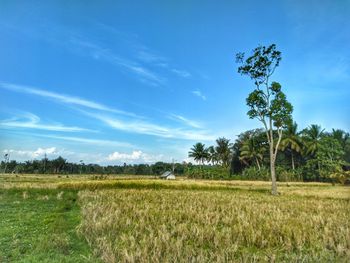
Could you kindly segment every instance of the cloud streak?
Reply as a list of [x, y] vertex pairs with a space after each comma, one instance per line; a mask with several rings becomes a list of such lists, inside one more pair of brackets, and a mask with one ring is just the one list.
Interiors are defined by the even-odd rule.
[[169, 118], [185, 124], [185, 125], [195, 128], [202, 128], [200, 124], [197, 122], [184, 117], [180, 115], [172, 114], [169, 117]]
[[195, 91], [192, 91], [192, 95], [193, 94], [198, 97], [205, 101], [207, 99], [205, 95], [203, 95], [201, 91], [197, 90], [193, 90]]
[[84, 51], [83, 54], [87, 54], [91, 57], [97, 60], [105, 61], [114, 65], [121, 67], [130, 72], [135, 74], [143, 80], [145, 80], [153, 85], [158, 86], [164, 83], [165, 79], [149, 69], [143, 66], [138, 62], [123, 58], [121, 56], [117, 55], [111, 50], [107, 48], [104, 48], [96, 44], [89, 41], [83, 40], [76, 37], [71, 37], [70, 42], [72, 45], [80, 47], [81, 49], [85, 49], [85, 53]]
[[59, 124], [44, 124], [40, 123], [40, 119], [38, 116], [31, 113], [26, 113], [20, 118], [16, 117], [8, 120], [4, 120], [0, 121], [0, 127], [7, 128], [20, 128], [35, 129], [51, 131], [64, 132], [72, 132], [93, 131], [88, 129], [72, 126], [66, 126]]
[[[174, 120], [182, 123], [191, 128], [168, 127], [156, 124], [145, 120], [145, 118], [136, 115], [136, 114], [115, 109], [109, 107], [99, 103], [81, 98], [56, 93], [36, 88], [0, 82], [0, 87], [13, 91], [35, 95], [61, 103], [77, 106], [76, 110], [88, 116], [98, 120], [111, 128], [129, 133], [133, 133], [145, 135], [150, 135], [165, 138], [170, 138], [186, 140], [201, 140], [205, 141], [214, 140], [214, 136], [208, 133], [208, 131], [201, 129], [200, 124], [196, 122], [179, 115], [172, 114], [170, 117]], [[55, 131], [87, 131], [86, 129], [75, 127], [68, 127], [61, 125], [44, 125], [39, 123], [40, 119], [34, 115], [27, 115], [28, 121], [25, 122], [17, 120], [10, 120], [2, 122], [3, 126], [30, 128], [43, 129]], [[95, 143], [93, 140], [85, 139], [81, 139], [74, 137], [59, 138], [78, 142], [91, 143]], [[120, 115], [118, 118], [113, 113]], [[90, 110], [96, 110], [93, 112]], [[100, 141], [96, 143], [102, 143]]]
[[127, 142], [123, 142], [111, 140], [91, 139], [80, 137], [63, 136], [57, 135], [39, 135], [37, 136], [48, 138], [60, 140], [62, 140], [74, 142], [85, 144], [87, 144], [99, 146], [113, 146], [118, 147], [133, 148], [136, 146]]
[[89, 109], [105, 111], [119, 114], [129, 116], [135, 117], [136, 115], [132, 113], [112, 108], [102, 104], [89, 100], [83, 99], [78, 97], [62, 94], [57, 93], [41, 89], [33, 87], [26, 86], [14, 84], [10, 83], [0, 82], [0, 86], [1, 88], [17, 92], [29, 94], [38, 96], [53, 100], [62, 103], [71, 105], [84, 107]]
[[191, 77], [191, 74], [188, 72], [184, 70], [174, 69], [171, 70], [171, 71], [179, 76], [184, 78], [188, 78]]
[[205, 131], [201, 130], [194, 130], [178, 128], [168, 127], [162, 126], [141, 120], [135, 120], [127, 121], [113, 117], [108, 116], [99, 114], [84, 112], [88, 115], [101, 121], [110, 127], [117, 130], [125, 131], [130, 133], [134, 133], [146, 135], [149, 135], [166, 138], [170, 138], [188, 140], [199, 140], [208, 141], [216, 139], [213, 135], [209, 134]]

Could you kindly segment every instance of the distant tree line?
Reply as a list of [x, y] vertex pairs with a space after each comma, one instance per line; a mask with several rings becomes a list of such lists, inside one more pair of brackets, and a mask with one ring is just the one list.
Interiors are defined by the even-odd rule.
[[125, 163], [121, 165], [108, 165], [104, 166], [96, 164], [86, 164], [82, 161], [79, 163], [68, 162], [67, 160], [60, 156], [58, 158], [52, 159], [44, 158], [40, 160], [35, 160], [22, 162], [18, 162], [15, 160], [9, 160], [8, 155], [7, 154], [1, 162], [1, 172], [5, 173], [28, 174], [116, 174], [139, 175], [159, 175], [165, 171], [173, 171], [178, 175], [184, 174], [186, 168], [191, 166], [193, 164], [187, 164], [158, 162], [151, 164], [127, 164]]

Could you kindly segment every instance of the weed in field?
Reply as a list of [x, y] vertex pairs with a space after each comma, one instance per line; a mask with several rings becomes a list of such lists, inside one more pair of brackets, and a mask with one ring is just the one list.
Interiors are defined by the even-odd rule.
[[57, 200], [62, 200], [62, 197], [64, 193], [62, 190], [61, 192], [59, 192], [56, 196]]
[[25, 190], [22, 194], [23, 199], [27, 199], [28, 197], [28, 192], [26, 191]]

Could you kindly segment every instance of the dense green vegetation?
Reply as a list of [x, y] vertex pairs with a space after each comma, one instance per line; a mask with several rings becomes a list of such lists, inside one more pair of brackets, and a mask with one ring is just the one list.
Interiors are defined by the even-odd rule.
[[[276, 172], [278, 181], [321, 181], [349, 183], [350, 176], [349, 172], [350, 164], [350, 138], [349, 133], [341, 130], [332, 130], [332, 132], [326, 132], [317, 125], [313, 125], [301, 131], [297, 131], [297, 124], [294, 123], [287, 126], [285, 130], [285, 135], [281, 141], [280, 148], [280, 152], [276, 161], [277, 165]], [[189, 153], [189, 156], [197, 156], [195, 159], [212, 165], [204, 169], [198, 169], [188, 175], [193, 177], [211, 179], [209, 173], [216, 174], [221, 174], [221, 177], [227, 179], [231, 178], [253, 180], [270, 180], [269, 171], [269, 159], [268, 144], [265, 133], [262, 129], [255, 129], [240, 134], [234, 144], [226, 143], [226, 150], [222, 151], [228, 153], [231, 157], [231, 177], [222, 170], [225, 166], [221, 165], [219, 169], [214, 166], [223, 163], [219, 155], [216, 151], [212, 152], [212, 149], [218, 149], [219, 145], [206, 147], [201, 143], [196, 143]], [[220, 175], [218, 175], [214, 178], [220, 178]], [[200, 144], [201, 148], [196, 148]]]

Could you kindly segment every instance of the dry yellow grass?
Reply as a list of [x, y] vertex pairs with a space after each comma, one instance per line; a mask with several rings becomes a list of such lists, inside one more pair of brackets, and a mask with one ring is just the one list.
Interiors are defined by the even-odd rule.
[[324, 198], [324, 193], [320, 196], [308, 197], [294, 195], [292, 191], [285, 195], [275, 197], [257, 191], [231, 191], [151, 190], [119, 189], [119, 190], [83, 191], [79, 195], [82, 208], [83, 220], [78, 230], [84, 235], [97, 254], [106, 262], [225, 262], [229, 261], [256, 262], [286, 261], [297, 262], [346, 262], [350, 257], [350, 200], [345, 198]]
[[[10, 189], [14, 188], [19, 189], [57, 189], [55, 188], [80, 190], [89, 189], [116, 189], [120, 188], [137, 189], [176, 189], [181, 190], [185, 189], [192, 190], [236, 190], [269, 191], [271, 183], [264, 181], [241, 181], [237, 180], [231, 181], [207, 180], [194, 180], [182, 178], [175, 181], [167, 181], [161, 180], [148, 176], [110, 176], [106, 179], [102, 180], [96, 180], [90, 179], [94, 176], [80, 175], [69, 175], [69, 177], [53, 175], [0, 175], [0, 189]], [[320, 197], [350, 199], [350, 187], [334, 186], [328, 183], [320, 183], [314, 182], [310, 183], [296, 182], [285, 183], [284, 181], [277, 184], [279, 192], [283, 195], [318, 196]]]

